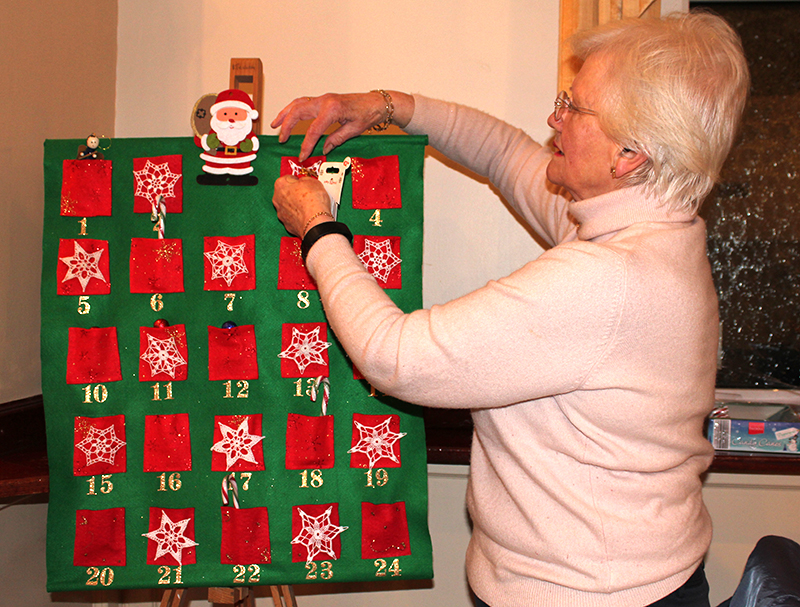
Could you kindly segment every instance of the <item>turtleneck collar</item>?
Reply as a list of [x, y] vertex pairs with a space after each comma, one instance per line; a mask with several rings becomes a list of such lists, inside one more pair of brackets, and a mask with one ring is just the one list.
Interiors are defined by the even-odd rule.
[[634, 224], [645, 222], [672, 223], [691, 222], [697, 214], [670, 210], [667, 204], [647, 194], [642, 186], [634, 186], [616, 190], [599, 196], [569, 203], [569, 211], [579, 225], [577, 235], [580, 240], [593, 240], [617, 232]]

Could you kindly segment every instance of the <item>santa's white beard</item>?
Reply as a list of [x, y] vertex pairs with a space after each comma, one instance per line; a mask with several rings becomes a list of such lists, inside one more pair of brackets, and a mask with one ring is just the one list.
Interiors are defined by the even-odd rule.
[[251, 131], [253, 122], [249, 117], [245, 120], [232, 122], [219, 120], [213, 117], [209, 123], [223, 145], [234, 146], [247, 138]]

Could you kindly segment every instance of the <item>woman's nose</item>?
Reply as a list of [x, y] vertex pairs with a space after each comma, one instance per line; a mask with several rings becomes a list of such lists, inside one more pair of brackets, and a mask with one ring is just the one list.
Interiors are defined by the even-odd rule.
[[556, 120], [555, 115], [555, 111], [549, 115], [547, 120], [547, 124], [553, 129], [559, 132], [561, 131], [562, 124], [562, 120]]

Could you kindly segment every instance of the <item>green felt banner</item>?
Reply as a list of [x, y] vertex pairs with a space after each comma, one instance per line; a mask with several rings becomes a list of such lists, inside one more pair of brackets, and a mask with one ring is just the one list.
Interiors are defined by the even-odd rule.
[[[297, 245], [278, 222], [271, 201], [274, 181], [299, 151], [299, 137], [281, 146], [275, 137], [261, 137], [253, 172], [258, 185], [200, 185], [201, 151], [190, 138], [116, 139], [101, 160], [76, 160], [79, 141], [46, 141], [42, 288], [42, 369], [50, 467], [50, 499], [47, 540], [48, 590], [311, 583], [432, 578], [431, 546], [427, 526], [426, 448], [421, 410], [376, 392], [357, 373], [327, 324], [318, 295], [297, 259]], [[327, 161], [353, 160], [344, 184], [339, 217], [355, 234], [354, 247], [393, 300], [406, 312], [421, 307], [423, 136], [360, 137], [333, 151]], [[150, 212], [153, 201], [166, 207], [162, 241]]]

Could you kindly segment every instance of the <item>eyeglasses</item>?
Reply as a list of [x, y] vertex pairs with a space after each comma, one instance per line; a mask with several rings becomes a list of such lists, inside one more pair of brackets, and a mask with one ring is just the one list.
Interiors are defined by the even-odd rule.
[[556, 121], [560, 121], [563, 115], [565, 110], [590, 115], [597, 115], [596, 111], [586, 108], [582, 108], [575, 105], [572, 102], [566, 91], [561, 91], [556, 98], [554, 104], [554, 118]]

